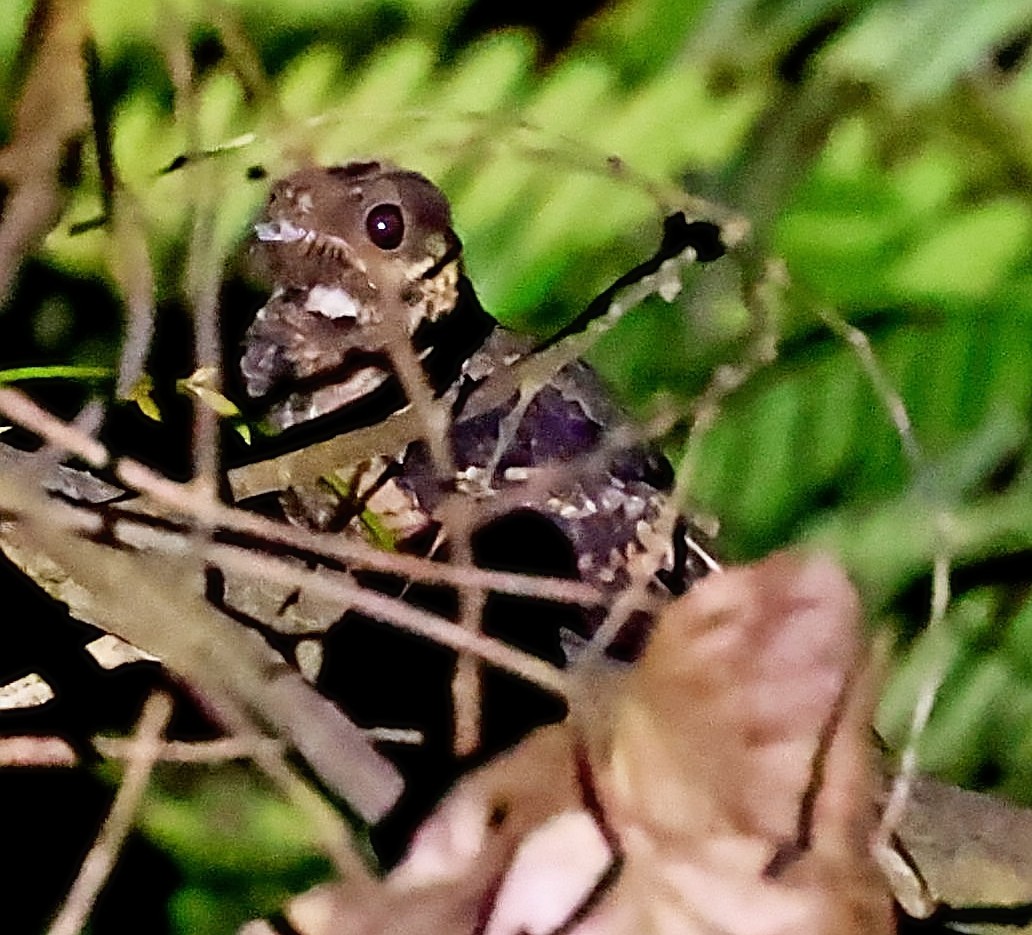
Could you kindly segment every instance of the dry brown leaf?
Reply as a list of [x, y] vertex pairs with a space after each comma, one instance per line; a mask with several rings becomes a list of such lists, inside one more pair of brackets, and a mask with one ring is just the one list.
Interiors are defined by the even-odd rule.
[[626, 676], [612, 671], [581, 673], [582, 696], [567, 724], [542, 729], [459, 784], [418, 832], [408, 856], [373, 895], [344, 886], [325, 886], [295, 901], [286, 912], [292, 924], [307, 935], [463, 932], [503, 935], [675, 933], [875, 935], [893, 930], [891, 900], [868, 852], [878, 789], [868, 737], [872, 699], [861, 640], [858, 598], [841, 570], [828, 559], [777, 555], [759, 564], [711, 576], [665, 612], [640, 664]]

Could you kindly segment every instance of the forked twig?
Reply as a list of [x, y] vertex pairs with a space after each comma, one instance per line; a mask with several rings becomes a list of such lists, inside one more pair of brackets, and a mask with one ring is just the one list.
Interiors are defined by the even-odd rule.
[[83, 929], [97, 897], [111, 873], [123, 845], [130, 831], [158, 755], [160, 740], [172, 714], [172, 701], [166, 694], [157, 691], [147, 699], [138, 722], [122, 781], [107, 817], [95, 842], [87, 854], [58, 914], [48, 931], [48, 935], [75, 935]]

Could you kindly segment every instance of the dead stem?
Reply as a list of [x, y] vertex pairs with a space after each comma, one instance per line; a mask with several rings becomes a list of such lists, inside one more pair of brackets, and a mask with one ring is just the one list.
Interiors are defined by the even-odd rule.
[[[390, 358], [417, 420], [422, 438], [430, 452], [436, 476], [442, 489], [449, 490], [454, 483], [456, 470], [451, 450], [450, 413], [448, 404], [435, 397], [405, 329], [406, 316], [401, 294], [402, 284], [398, 275], [384, 271], [376, 284], [385, 300], [384, 322], [390, 331], [386, 345]], [[475, 567], [471, 544], [474, 522], [473, 512], [468, 505], [451, 498], [439, 512], [444, 533], [451, 547], [451, 563], [459, 576], [458, 599], [459, 603], [458, 628], [475, 640], [481, 640], [481, 619], [486, 597], [485, 590], [464, 573]], [[481, 695], [480, 655], [460, 650], [451, 686], [455, 732], [452, 746], [459, 757], [471, 754], [479, 747]], [[370, 263], [370, 270], [379, 268]]]
[[79, 759], [74, 749], [62, 738], [54, 736], [21, 735], [0, 737], [0, 768], [6, 769], [12, 767], [72, 767], [78, 765]]
[[412, 441], [419, 437], [420, 425], [417, 414], [410, 408], [396, 412], [378, 423], [272, 458], [229, 470], [227, 476], [233, 498], [238, 501], [284, 490], [291, 486], [301, 487], [318, 484], [321, 478], [330, 475], [342, 465], [359, 463], [368, 457], [370, 452], [401, 451]]
[[[240, 547], [221, 544], [206, 538], [194, 542], [190, 562], [199, 576], [203, 562], [210, 561], [231, 571], [309, 590], [315, 594], [335, 600], [385, 622], [461, 652], [467, 652], [563, 697], [566, 692], [561, 671], [535, 656], [520, 651], [504, 643], [458, 627], [451, 621], [353, 583], [345, 574], [304, 569], [289, 561]], [[123, 566], [142, 571], [145, 558], [158, 559], [160, 554], [146, 555], [126, 553], [84, 540], [76, 553], [72, 542], [58, 541], [57, 536], [70, 532], [97, 532], [105, 520], [93, 512], [54, 501], [36, 500], [28, 496], [25, 480], [12, 471], [7, 496], [0, 496], [0, 503], [9, 515], [22, 521], [15, 526], [21, 535], [64, 570], [66, 581], [53, 583], [65, 601], [74, 599], [83, 606], [73, 607], [73, 612], [103, 614], [85, 619], [170, 662], [167, 654], [178, 647], [191, 656], [198, 647], [178, 644], [171, 635], [162, 638], [160, 647], [153, 643], [154, 634], [147, 620], [139, 620], [131, 627], [114, 612], [118, 601], [112, 594], [111, 607], [98, 602], [103, 592], [117, 587], [111, 576], [120, 575]], [[185, 574], [181, 546], [173, 539], [166, 549], [180, 574]], [[108, 556], [107, 577], [92, 581], [99, 569], [91, 567], [90, 557]], [[72, 586], [86, 587], [88, 595], [66, 590]], [[184, 670], [196, 678], [197, 674], [191, 661]], [[84, 581], [76, 580], [75, 568], [83, 568]], [[200, 589], [200, 580], [182, 585]], [[215, 613], [206, 603], [202, 609]], [[157, 549], [161, 540], [155, 539], [153, 545]], [[142, 601], [142, 591], [133, 597]]]
[[305, 819], [320, 848], [331, 861], [339, 876], [360, 891], [376, 884], [375, 878], [355, 845], [351, 828], [322, 792], [312, 784], [287, 760], [283, 745], [270, 742], [256, 730], [251, 720], [234, 705], [221, 703], [217, 698], [213, 702], [212, 709], [218, 722], [231, 734], [231, 739], [249, 749], [249, 758], [280, 791], [286, 801], [292, 804]]

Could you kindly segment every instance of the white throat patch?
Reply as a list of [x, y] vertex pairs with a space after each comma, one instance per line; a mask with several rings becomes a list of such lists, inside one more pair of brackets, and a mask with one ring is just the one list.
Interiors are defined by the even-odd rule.
[[317, 285], [310, 289], [305, 305], [306, 310], [314, 312], [333, 320], [344, 318], [358, 319], [361, 311], [361, 306], [351, 294], [342, 288]]

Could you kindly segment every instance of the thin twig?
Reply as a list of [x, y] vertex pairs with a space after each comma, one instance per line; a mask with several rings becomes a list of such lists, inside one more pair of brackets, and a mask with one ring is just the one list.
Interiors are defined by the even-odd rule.
[[318, 595], [337, 600], [369, 616], [460, 652], [471, 653], [481, 660], [517, 676], [561, 697], [566, 696], [566, 681], [561, 670], [533, 655], [517, 649], [504, 642], [456, 626], [452, 621], [399, 600], [355, 584], [342, 575], [325, 575], [302, 569], [270, 556], [258, 556], [246, 549], [214, 543], [209, 546], [207, 554], [212, 560], [228, 570], [259, 575], [269, 581], [303, 587]]
[[[913, 477], [935, 516], [935, 545], [929, 614], [926, 631], [935, 632], [944, 620], [950, 599], [950, 568], [952, 559], [947, 535], [948, 513], [934, 491], [927, 488], [924, 453], [918, 441], [904, 401], [879, 363], [865, 333], [829, 310], [822, 310], [820, 317], [830, 330], [844, 340], [854, 353], [896, 430]], [[875, 836], [875, 847], [889, 848], [905, 812], [919, 764], [918, 744], [930, 719], [936, 698], [948, 673], [948, 661], [940, 660], [925, 677], [919, 688], [908, 733], [901, 754], [899, 766]]]
[[[456, 468], [451, 449], [451, 416], [449, 404], [435, 397], [405, 329], [406, 315], [401, 297], [402, 281], [393, 270], [382, 271], [376, 284], [387, 305], [383, 320], [390, 330], [386, 345], [393, 369], [400, 381], [420, 427], [420, 434], [430, 453], [436, 478], [442, 489], [448, 490], [455, 480]], [[451, 547], [451, 564], [459, 575], [458, 599], [459, 603], [458, 629], [475, 639], [481, 637], [481, 619], [487, 593], [464, 573], [475, 567], [472, 546], [474, 519], [468, 503], [457, 503], [453, 498], [438, 511], [445, 535]], [[478, 748], [480, 733], [481, 694], [480, 656], [460, 651], [452, 681], [454, 728], [453, 747], [459, 757], [471, 754]], [[370, 270], [380, 268], [370, 263]]]
[[61, 909], [48, 931], [48, 935], [75, 935], [83, 929], [98, 895], [108, 878], [131, 828], [156, 761], [161, 737], [172, 714], [172, 701], [165, 693], [156, 692], [147, 699], [138, 722], [124, 776], [110, 811], [93, 846], [87, 854]]
[[170, 509], [209, 523], [217, 528], [250, 536], [316, 556], [321, 556], [351, 566], [373, 569], [429, 583], [458, 586], [471, 581], [484, 589], [590, 606], [602, 603], [605, 598], [598, 590], [587, 584], [566, 579], [487, 570], [473, 567], [462, 569], [426, 558], [379, 550], [361, 541], [349, 539], [336, 534], [315, 532], [280, 523], [244, 510], [227, 507], [130, 459], [123, 459], [117, 464], [116, 473], [126, 485]]
[[[319, 557], [346, 564], [381, 571], [429, 583], [457, 586], [468, 576], [484, 589], [587, 606], [597, 605], [606, 598], [591, 585], [565, 579], [472, 568], [462, 570], [426, 558], [382, 551], [360, 541], [347, 539], [333, 534], [312, 532], [271, 520], [249, 511], [225, 506], [203, 491], [186, 484], [175, 482], [130, 458], [123, 458], [115, 464], [115, 473], [128, 487], [167, 509], [172, 514]], [[62, 422], [40, 407], [19, 390], [0, 388], [0, 410], [11, 420], [40, 436], [50, 445], [100, 466], [109, 463], [109, 454], [102, 444], [78, 429], [75, 424]], [[126, 504], [126, 518], [131, 521], [134, 504]]]
[[948, 671], [948, 665], [940, 661], [922, 682], [914, 708], [908, 735], [901, 754], [898, 771], [893, 781], [887, 802], [884, 807], [875, 837], [874, 846], [889, 848], [907, 808], [919, 764], [918, 755], [918, 743], [929, 721], [936, 698]]
[[375, 878], [356, 846], [352, 830], [326, 797], [289, 762], [281, 745], [273, 744], [256, 731], [251, 721], [235, 705], [222, 703], [217, 699], [207, 698], [213, 705], [213, 712], [218, 722], [240, 743], [249, 747], [251, 760], [279, 789], [285, 799], [293, 805], [306, 820], [320, 847], [333, 864], [339, 876], [358, 888], [374, 886]]
[[62, 421], [38, 405], [25, 394], [17, 390], [9, 388], [0, 388], [0, 413], [10, 420], [33, 431], [50, 444], [81, 458], [93, 467], [101, 468], [107, 465], [109, 456], [104, 446], [74, 425]]
[[[165, 741], [158, 747], [156, 759], [162, 762], [172, 762], [186, 764], [216, 764], [254, 758], [257, 745], [267, 745], [276, 750], [283, 750], [283, 742], [271, 737], [256, 738], [232, 736], [208, 741]], [[110, 759], [126, 759], [132, 755], [133, 741], [116, 737], [98, 736], [93, 739], [93, 747], [103, 756]]]

